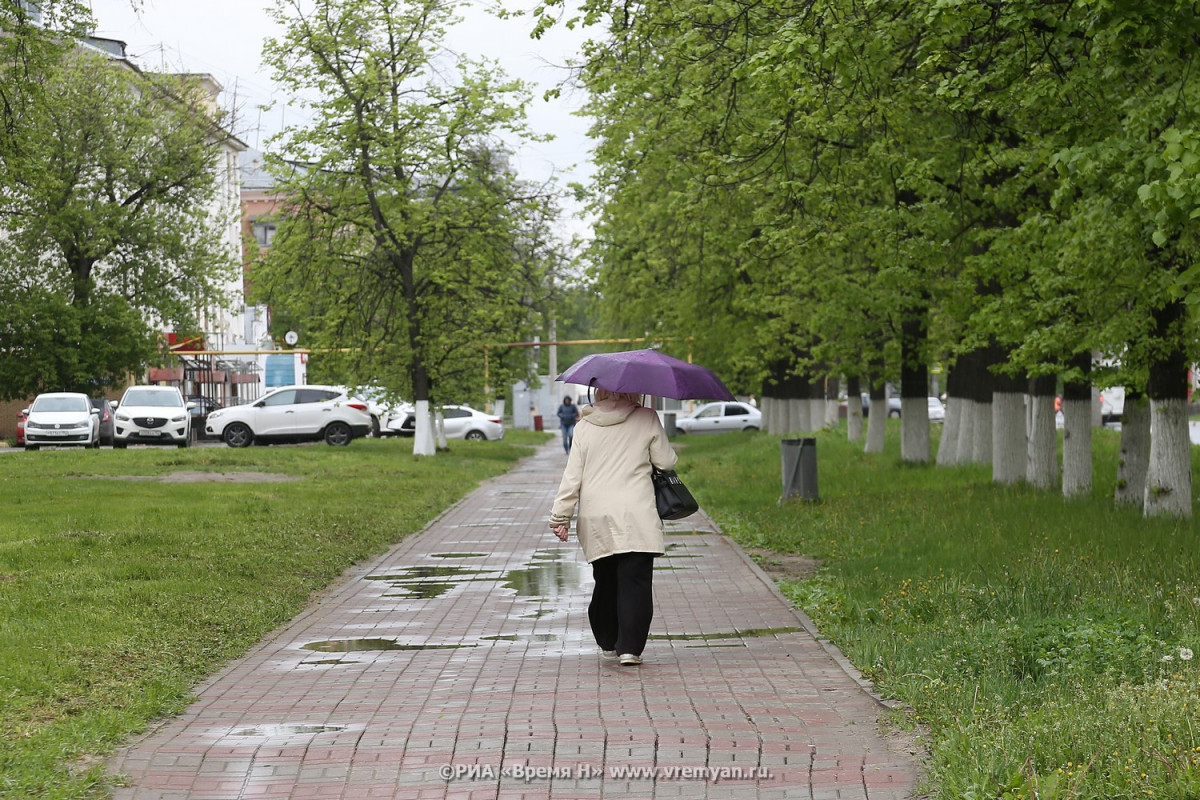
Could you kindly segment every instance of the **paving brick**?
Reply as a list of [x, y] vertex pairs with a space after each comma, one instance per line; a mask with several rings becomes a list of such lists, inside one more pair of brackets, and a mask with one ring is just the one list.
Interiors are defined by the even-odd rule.
[[[912, 743], [879, 735], [882, 707], [838, 652], [815, 636], [815, 630], [703, 513], [666, 525], [669, 554], [655, 565], [656, 614], [643, 668], [625, 668], [600, 659], [586, 624], [591, 575], [575, 542], [558, 543], [545, 523], [563, 463], [560, 446], [552, 441], [505, 475], [485, 483], [425, 528], [373, 562], [354, 568], [317, 603], [196, 690], [197, 700], [185, 713], [123, 749], [109, 764], [128, 784], [114, 791], [115, 800], [217, 800], [236, 797], [298, 800], [534, 798], [804, 798], [808, 800], [902, 800], [911, 796], [919, 773]], [[379, 639], [407, 649], [354, 650], [351, 641]], [[748, 777], [719, 777], [732, 769], [759, 771]], [[708, 768], [718, 779], [691, 777]]]

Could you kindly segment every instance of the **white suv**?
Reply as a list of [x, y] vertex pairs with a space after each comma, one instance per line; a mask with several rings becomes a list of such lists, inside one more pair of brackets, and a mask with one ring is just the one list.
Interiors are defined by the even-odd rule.
[[114, 447], [119, 449], [126, 448], [130, 443], [173, 444], [181, 448], [189, 447], [190, 441], [190, 416], [178, 387], [140, 385], [128, 387], [114, 411]]
[[206, 421], [206, 432], [209, 436], [218, 437], [231, 447], [246, 447], [253, 443], [286, 442], [324, 439], [330, 445], [345, 446], [354, 438], [365, 436], [371, 431], [371, 418], [366, 401], [349, 396], [343, 387], [312, 385], [298, 385], [275, 389], [251, 404], [223, 408], [210, 413]]

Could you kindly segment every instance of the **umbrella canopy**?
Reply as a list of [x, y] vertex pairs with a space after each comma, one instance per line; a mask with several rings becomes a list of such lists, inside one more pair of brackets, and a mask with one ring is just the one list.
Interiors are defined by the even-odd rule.
[[557, 381], [581, 384], [616, 392], [643, 394], [676, 399], [734, 400], [733, 395], [716, 375], [707, 368], [671, 357], [651, 348], [624, 352], [595, 354], [584, 357], [558, 376]]

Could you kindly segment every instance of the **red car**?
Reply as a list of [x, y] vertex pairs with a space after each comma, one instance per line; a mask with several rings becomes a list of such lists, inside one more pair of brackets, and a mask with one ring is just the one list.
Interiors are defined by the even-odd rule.
[[27, 416], [27, 408], [18, 412], [16, 426], [16, 447], [22, 447], [25, 445], [25, 424]]

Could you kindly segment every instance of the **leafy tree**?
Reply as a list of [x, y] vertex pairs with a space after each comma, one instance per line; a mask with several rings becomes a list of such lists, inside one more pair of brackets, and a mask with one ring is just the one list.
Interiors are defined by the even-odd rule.
[[221, 292], [237, 265], [211, 228], [223, 130], [207, 92], [189, 77], [146, 74], [82, 47], [56, 47], [39, 40], [38, 72], [23, 72], [23, 80], [6, 85], [11, 124], [0, 169], [0, 224], [6, 243], [0, 251], [0, 301], [15, 312], [0, 327], [0, 394], [11, 399], [50, 389], [92, 391], [141, 369], [154, 353], [162, 326], [185, 332], [195, 330], [197, 310], [228, 301]]
[[[285, 31], [281, 39], [268, 41], [265, 52], [279, 83], [311, 106], [313, 122], [284, 131], [278, 142], [290, 162], [274, 162], [288, 203], [272, 248], [255, 279], [271, 302], [303, 317], [306, 342], [342, 355], [341, 370], [371, 378], [426, 409], [431, 399], [449, 401], [482, 389], [483, 342], [527, 339], [544, 303], [548, 276], [557, 266], [558, 255], [549, 233], [553, 208], [541, 191], [516, 179], [498, 139], [503, 135], [528, 136], [524, 122], [525, 86], [504, 78], [494, 65], [457, 59], [441, 50], [444, 33], [454, 21], [455, 4], [431, 0], [278, 0], [273, 12]], [[433, 453], [427, 413], [419, 413], [415, 453]]]

